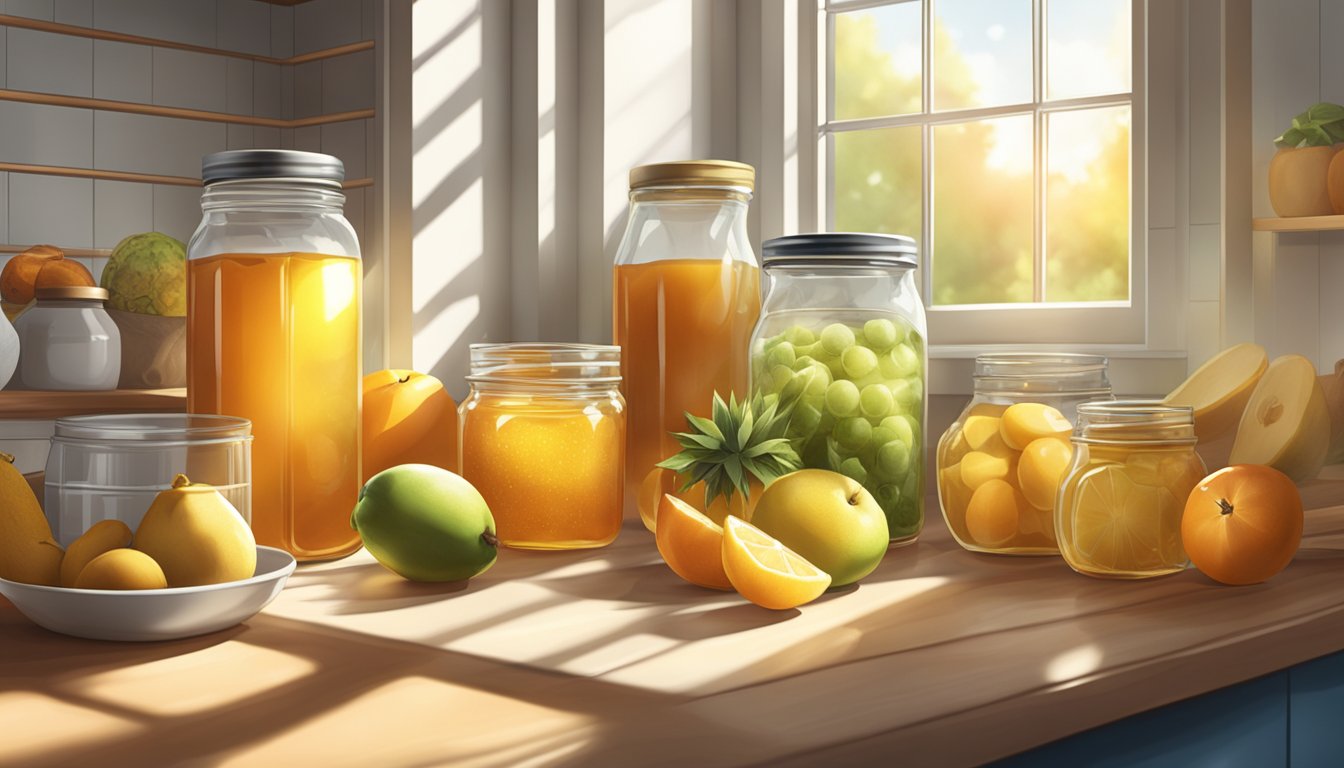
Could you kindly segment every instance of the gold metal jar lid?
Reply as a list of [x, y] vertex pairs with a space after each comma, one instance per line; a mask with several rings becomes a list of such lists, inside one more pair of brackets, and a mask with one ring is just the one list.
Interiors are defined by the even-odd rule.
[[106, 301], [109, 297], [108, 290], [100, 287], [84, 286], [53, 286], [35, 289], [35, 298], [40, 301], [45, 300], [83, 300]]
[[755, 171], [751, 165], [734, 161], [718, 160], [694, 160], [649, 164], [631, 168], [629, 176], [631, 190], [659, 186], [688, 186], [743, 187], [749, 191], [754, 190]]

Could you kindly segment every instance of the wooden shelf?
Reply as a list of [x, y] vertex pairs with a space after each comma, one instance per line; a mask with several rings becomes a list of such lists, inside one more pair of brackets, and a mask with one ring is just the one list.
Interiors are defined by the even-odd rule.
[[66, 416], [103, 413], [177, 413], [186, 411], [186, 388], [152, 390], [120, 390], [100, 392], [32, 391], [0, 391], [0, 419], [52, 419]]
[[1327, 216], [1293, 217], [1281, 218], [1277, 217], [1253, 219], [1252, 231], [1273, 232], [1302, 232], [1344, 230], [1344, 215], [1331, 215]]

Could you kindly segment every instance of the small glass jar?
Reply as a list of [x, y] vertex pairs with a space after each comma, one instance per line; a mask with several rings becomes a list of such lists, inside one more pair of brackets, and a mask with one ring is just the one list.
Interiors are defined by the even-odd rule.
[[916, 540], [923, 526], [925, 400], [926, 378], [926, 316], [913, 279], [916, 249], [913, 239], [896, 235], [824, 233], [779, 237], [762, 244], [767, 293], [750, 345], [752, 392], [774, 397], [801, 388], [787, 431], [806, 467], [834, 470], [856, 479], [874, 495], [886, 514], [892, 544], [906, 544]]
[[[1090, 400], [1112, 400], [1105, 356], [1057, 353], [1001, 353], [980, 355], [975, 360], [973, 397], [939, 441], [936, 462], [939, 499], [945, 521], [957, 542], [969, 551], [1019, 555], [1058, 555], [1054, 524], [1054, 510], [1059, 484], [1073, 456], [1069, 440], [1079, 405]], [[1050, 408], [1068, 424], [1046, 422], [1033, 426], [1034, 420], [1051, 413]], [[1021, 404], [1007, 430], [1002, 419], [1010, 407]], [[1049, 441], [1040, 443], [1028, 439], [1034, 428]], [[1025, 429], [1013, 430], [1014, 425], [1025, 425]]]
[[104, 308], [109, 293], [104, 288], [81, 286], [63, 286], [36, 289], [36, 304], [14, 321], [20, 340], [19, 379], [25, 388], [35, 390], [94, 391], [116, 389], [120, 373], [121, 341], [119, 330]]
[[99, 521], [117, 518], [134, 530], [158, 493], [170, 487], [177, 473], [186, 474], [193, 482], [213, 485], [251, 523], [251, 424], [245, 419], [227, 416], [174, 414], [112, 414], [57, 418], [45, 469], [44, 508], [56, 539], [65, 547]]
[[506, 546], [523, 549], [573, 549], [601, 547], [616, 539], [623, 517], [626, 408], [620, 389], [620, 347], [574, 344], [515, 343], [471, 345], [469, 393], [459, 408], [459, 460], [463, 475], [484, 497], [495, 519], [497, 539]]
[[1135, 579], [1159, 576], [1184, 570], [1189, 562], [1181, 541], [1181, 520], [1188, 495], [1206, 475], [1206, 466], [1196, 452], [1192, 409], [1187, 406], [1170, 406], [1157, 401], [1119, 401], [1079, 405], [1079, 424], [1073, 436], [1074, 458], [1060, 492], [1055, 523], [1061, 553], [1067, 563], [1078, 573], [1105, 578]]

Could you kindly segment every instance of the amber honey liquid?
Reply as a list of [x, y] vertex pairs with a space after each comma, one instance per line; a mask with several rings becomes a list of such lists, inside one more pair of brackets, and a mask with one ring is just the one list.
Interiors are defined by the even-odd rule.
[[[761, 307], [759, 267], [737, 261], [687, 259], [614, 267], [614, 343], [621, 347], [622, 387], [628, 414], [626, 464], [627, 509], [635, 509], [633, 495], [656, 464], [680, 450], [669, 431], [687, 431], [685, 413], [708, 416], [715, 390], [727, 399], [730, 392], [746, 397], [749, 371], [748, 345]], [[675, 476], [669, 471], [662, 476], [663, 492], [674, 491]]]
[[283, 548], [303, 560], [329, 559], [352, 553], [361, 543], [348, 522], [359, 491], [361, 366], [359, 341], [360, 263], [357, 259], [305, 253], [225, 254], [188, 262], [188, 410], [192, 413], [223, 414], [248, 418], [252, 423], [252, 525], [258, 544]]

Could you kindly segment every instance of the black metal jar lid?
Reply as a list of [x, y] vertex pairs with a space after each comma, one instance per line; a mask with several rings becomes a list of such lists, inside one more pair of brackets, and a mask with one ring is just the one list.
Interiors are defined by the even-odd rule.
[[901, 235], [862, 233], [810, 233], [782, 236], [765, 241], [762, 246], [762, 263], [767, 266], [814, 265], [901, 267], [912, 268], [916, 266], [917, 246], [912, 238]]

